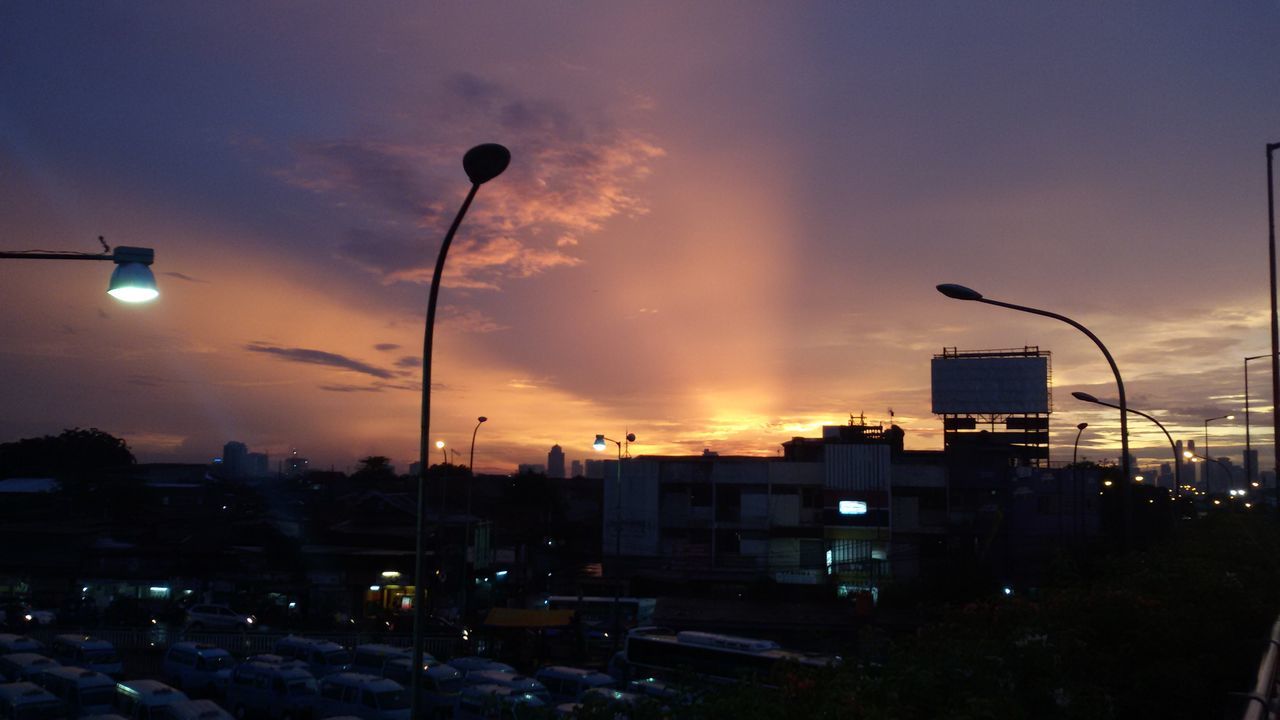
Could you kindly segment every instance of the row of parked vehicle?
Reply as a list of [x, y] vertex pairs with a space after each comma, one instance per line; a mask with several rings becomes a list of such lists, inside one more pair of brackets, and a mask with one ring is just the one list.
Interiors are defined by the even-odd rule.
[[[194, 642], [176, 642], [166, 651], [161, 666], [162, 679], [118, 681], [123, 670], [111, 644], [85, 636], [57, 636], [47, 652], [39, 642], [24, 636], [0, 634], [0, 697], [0, 720], [45, 720], [115, 714], [129, 720], [222, 720], [233, 715], [237, 719], [302, 720], [350, 716], [371, 720], [408, 720], [412, 664], [411, 649], [383, 644], [359, 645], [352, 652], [335, 642], [292, 636], [277, 641], [273, 653], [256, 655], [239, 662], [225, 649]], [[419, 682], [421, 706], [429, 716], [443, 718], [517, 718], [535, 708], [557, 707], [561, 714], [571, 713], [576, 704], [592, 698], [615, 705], [634, 704], [643, 694], [620, 689], [612, 676], [589, 670], [559, 666], [544, 667], [530, 678], [505, 664], [478, 657], [463, 657], [444, 662], [425, 654]], [[192, 700], [191, 694], [220, 700], [221, 707], [208, 699]]]

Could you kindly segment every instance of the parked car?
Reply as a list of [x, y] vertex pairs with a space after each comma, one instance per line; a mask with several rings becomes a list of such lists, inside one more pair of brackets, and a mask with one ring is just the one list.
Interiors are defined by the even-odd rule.
[[308, 669], [315, 677], [320, 678], [333, 673], [350, 670], [352, 660], [350, 651], [337, 643], [291, 635], [278, 640], [274, 648], [275, 653], [287, 659], [300, 660], [307, 663]]
[[114, 708], [115, 682], [111, 677], [95, 671], [77, 667], [61, 666], [44, 670], [34, 677], [36, 683], [57, 697], [65, 704], [69, 717], [75, 718], [110, 713]]
[[[385, 676], [384, 669], [388, 662], [395, 659], [411, 658], [413, 650], [409, 648], [382, 644], [363, 644], [355, 647], [353, 651], [350, 669], [354, 672], [359, 672], [379, 676]], [[424, 664], [432, 664], [424, 654]]]
[[490, 670], [470, 672], [465, 679], [465, 684], [469, 686], [489, 684], [510, 688], [515, 691], [536, 697], [547, 705], [552, 703], [552, 695], [544, 684], [533, 678], [519, 674]]
[[44, 670], [61, 665], [58, 661], [40, 654], [32, 653], [13, 653], [0, 656], [0, 675], [6, 682], [32, 681], [37, 674]]
[[196, 604], [186, 609], [186, 628], [193, 631], [210, 630], [221, 630], [248, 631], [254, 629], [257, 621], [252, 615], [238, 613], [226, 606], [206, 604]]
[[614, 688], [618, 684], [612, 676], [596, 671], [563, 666], [548, 666], [538, 671], [534, 677], [545, 686], [556, 703], [579, 702], [584, 693], [593, 688]]
[[161, 665], [162, 678], [172, 686], [189, 693], [206, 693], [219, 694], [227, 685], [234, 659], [230, 652], [212, 645], [192, 642], [180, 642], [172, 645], [165, 654]]
[[394, 681], [365, 674], [344, 672], [330, 675], [319, 681], [319, 697], [317, 713], [319, 717], [326, 718], [336, 715], [353, 715], [368, 720], [408, 720], [410, 713], [410, 704], [408, 694], [402, 686]]
[[489, 659], [476, 656], [465, 656], [451, 659], [448, 664], [458, 670], [465, 679], [470, 672], [477, 671], [495, 671], [515, 673], [515, 669], [509, 665]]
[[166, 706], [189, 700], [185, 694], [159, 681], [143, 679], [118, 683], [116, 687], [116, 711], [128, 720], [169, 720], [163, 711]]
[[113, 643], [86, 635], [72, 634], [62, 634], [54, 637], [50, 647], [51, 656], [63, 663], [92, 670], [119, 678], [123, 673], [123, 667]]
[[[450, 665], [440, 663], [433, 658], [428, 661], [424, 655], [424, 668], [419, 686], [420, 700], [432, 716], [449, 716], [458, 699], [464, 683], [461, 673]], [[412, 658], [392, 659], [384, 668], [383, 676], [394, 681], [407, 688], [411, 686], [410, 668], [412, 664]]]
[[0, 655], [14, 653], [28, 652], [31, 653], [44, 653], [44, 647], [42, 643], [28, 636], [6, 633], [0, 633]]
[[235, 720], [232, 716], [223, 708], [211, 700], [204, 699], [182, 701], [166, 705], [161, 712], [166, 720]]
[[65, 705], [55, 696], [32, 682], [15, 682], [17, 683], [0, 684], [0, 720], [50, 720], [66, 717]]
[[522, 720], [527, 717], [540, 716], [546, 703], [534, 697], [499, 685], [476, 685], [463, 689], [453, 720]]
[[314, 677], [304, 669], [290, 664], [250, 661], [238, 664], [232, 671], [231, 680], [226, 691], [225, 704], [237, 718], [244, 720], [251, 717], [275, 720], [302, 720], [314, 717], [318, 701], [318, 686]]

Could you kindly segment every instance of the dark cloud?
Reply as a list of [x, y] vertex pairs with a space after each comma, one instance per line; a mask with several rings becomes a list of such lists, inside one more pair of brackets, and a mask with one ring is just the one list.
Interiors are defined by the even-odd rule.
[[319, 385], [319, 389], [330, 392], [352, 393], [361, 392], [382, 392], [383, 387], [378, 385], [363, 386], [351, 385]]
[[422, 366], [422, 358], [415, 356], [403, 356], [395, 362], [395, 365], [402, 368], [417, 368]]
[[492, 100], [499, 95], [500, 86], [470, 73], [456, 73], [445, 81], [445, 88], [456, 98], [486, 108]]
[[193, 277], [180, 272], [170, 271], [160, 273], [163, 275], [194, 283], [208, 284], [209, 281]]
[[108, 320], [112, 317], [106, 311], [99, 307], [97, 310], [97, 314], [100, 319], [104, 320]]
[[382, 352], [388, 352], [399, 349], [401, 346], [395, 343], [379, 343], [373, 346], [375, 349]]
[[245, 350], [272, 355], [283, 359], [295, 362], [328, 366], [357, 372], [381, 379], [391, 379], [396, 376], [390, 371], [341, 355], [320, 350], [301, 348], [283, 348], [259, 342], [252, 342], [245, 346]]

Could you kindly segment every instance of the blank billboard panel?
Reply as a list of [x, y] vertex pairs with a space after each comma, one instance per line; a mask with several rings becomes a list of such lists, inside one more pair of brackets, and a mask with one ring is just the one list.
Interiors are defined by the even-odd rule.
[[1048, 374], [1048, 358], [1043, 356], [1027, 357], [963, 357], [933, 358], [932, 363], [932, 411], [936, 414], [990, 414], [1049, 413]]

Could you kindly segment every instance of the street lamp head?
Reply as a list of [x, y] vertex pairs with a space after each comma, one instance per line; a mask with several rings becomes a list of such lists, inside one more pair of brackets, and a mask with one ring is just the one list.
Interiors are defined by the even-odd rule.
[[945, 296], [952, 299], [974, 301], [980, 300], [984, 297], [981, 293], [964, 286], [956, 284], [947, 283], [937, 285], [936, 289]]
[[1081, 422], [1076, 426], [1078, 430], [1083, 430], [1087, 428], [1089, 424], [1085, 422]]
[[1230, 420], [1234, 420], [1236, 416], [1232, 415], [1228, 415], [1223, 419]]
[[476, 185], [485, 183], [501, 174], [508, 166], [511, 158], [510, 151], [502, 145], [491, 143], [486, 143], [474, 147], [467, 151], [463, 159], [464, 169], [470, 180]]
[[116, 265], [109, 282], [108, 294], [120, 301], [131, 303], [138, 303], [150, 301], [158, 297], [158, 292], [153, 274], [148, 266], [137, 262], [129, 262]]
[[487, 422], [487, 417], [483, 416], [479, 416], [478, 419], [478, 423], [482, 423]]
[[1191, 459], [1195, 457], [1193, 452], [1184, 450], [1183, 453], [1183, 457], [1187, 459]]
[[606, 445], [605, 436], [602, 434], [597, 434], [593, 443], [593, 448], [597, 451], [602, 451], [606, 449]]
[[1078, 391], [1076, 392], [1071, 392], [1072, 396], [1079, 400], [1095, 404], [1101, 402], [1096, 397], [1088, 393]]
[[439, 449], [444, 448], [446, 443], [442, 440], [437, 440], [435, 444], [435, 446]]

